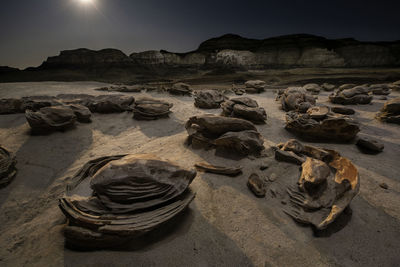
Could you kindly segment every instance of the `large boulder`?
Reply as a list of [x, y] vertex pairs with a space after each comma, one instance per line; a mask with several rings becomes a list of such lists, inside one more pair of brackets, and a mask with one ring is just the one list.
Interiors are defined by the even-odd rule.
[[335, 104], [351, 105], [360, 104], [369, 104], [372, 100], [373, 97], [368, 94], [369, 92], [369, 88], [365, 86], [357, 86], [350, 89], [346, 89], [341, 91], [339, 90], [329, 96], [330, 101]]
[[25, 116], [31, 128], [33, 133], [48, 133], [54, 131], [62, 131], [72, 127], [76, 121], [76, 116], [71, 108], [64, 106], [56, 106], [52, 107], [46, 107], [42, 108], [38, 111], [26, 110]]
[[16, 175], [17, 172], [16, 168], [16, 164], [17, 162], [15, 156], [10, 152], [6, 149], [0, 146], [0, 188], [1, 188], [9, 184]]
[[223, 111], [222, 114], [224, 116], [231, 117], [235, 117], [244, 119], [254, 122], [252, 123], [260, 124], [264, 123], [267, 118], [267, 115], [264, 108], [258, 106], [258, 103], [254, 100], [250, 98], [246, 97], [239, 97], [237, 98], [233, 98], [222, 103], [221, 107]]
[[214, 148], [221, 149], [227, 151], [231, 150], [237, 154], [246, 156], [249, 155], [259, 155], [263, 148], [263, 140], [261, 135], [257, 131], [256, 127], [250, 122], [246, 120], [235, 118], [231, 118], [205, 114], [207, 115], [195, 116], [190, 118], [185, 126], [188, 133], [188, 143], [192, 145], [195, 148], [203, 148], [207, 149]]
[[304, 113], [305, 112], [311, 107], [315, 105], [316, 102], [314, 97], [310, 95], [308, 95], [304, 89], [305, 88], [293, 87], [289, 87], [281, 94], [279, 98], [281, 102], [282, 108], [285, 111], [289, 111], [293, 110]]
[[159, 227], [183, 211], [193, 199], [194, 195], [188, 187], [197, 174], [194, 170], [187, 170], [171, 162], [162, 160], [153, 155], [141, 154], [137, 155], [122, 155], [99, 158], [88, 162], [70, 181], [65, 194], [60, 200], [60, 208], [69, 221], [64, 232], [68, 245], [75, 247], [87, 249], [112, 247]]
[[135, 103], [133, 109], [134, 116], [132, 117], [138, 120], [155, 120], [160, 118], [164, 118], [168, 117], [171, 112], [170, 110], [173, 106], [173, 104], [168, 102], [156, 99], [145, 97], [144, 98], [138, 99]]
[[360, 130], [358, 125], [351, 119], [345, 116], [340, 115], [328, 114], [324, 117], [319, 119], [315, 118], [313, 119], [310, 114], [301, 114], [293, 111], [286, 113], [286, 124], [285, 129], [298, 135], [305, 139], [326, 140], [341, 142], [346, 142], [352, 140], [357, 134]]
[[250, 80], [246, 82], [245, 83], [245, 91], [248, 93], [260, 93], [264, 91], [266, 86], [266, 82], [265, 81], [257, 80]]
[[390, 123], [395, 123], [400, 124], [400, 97], [397, 97], [386, 102], [381, 110], [377, 115], [376, 117], [382, 121], [384, 121]]
[[197, 91], [195, 94], [195, 101], [194, 105], [199, 108], [206, 109], [213, 109], [220, 108], [222, 102], [226, 101], [226, 97], [221, 93], [216, 90], [200, 90], [202, 91]]

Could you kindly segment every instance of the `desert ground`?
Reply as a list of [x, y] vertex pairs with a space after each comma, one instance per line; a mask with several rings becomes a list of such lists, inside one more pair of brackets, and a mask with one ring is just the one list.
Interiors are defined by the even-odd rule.
[[[354, 118], [360, 122], [361, 132], [357, 135], [379, 139], [385, 146], [384, 152], [376, 155], [362, 154], [355, 144], [312, 143], [317, 146], [335, 149], [354, 163], [358, 169], [361, 183], [360, 192], [352, 201], [350, 207], [327, 230], [316, 232], [308, 226], [300, 225], [282, 211], [287, 196], [282, 187], [287, 183], [297, 179], [298, 165], [275, 161], [272, 156], [263, 158], [228, 159], [215, 155], [215, 151], [195, 150], [185, 144], [187, 133], [184, 126], [189, 117], [206, 113], [220, 114], [221, 109], [203, 110], [194, 107], [192, 96], [172, 96], [165, 93], [151, 92], [125, 93], [137, 97], [146, 95], [173, 103], [172, 113], [169, 118], [152, 121], [135, 121], [129, 112], [114, 114], [93, 114], [91, 124], [80, 124], [72, 130], [41, 136], [32, 136], [24, 114], [0, 115], [0, 144], [16, 154], [18, 174], [6, 188], [0, 189], [0, 266], [398, 266], [400, 262], [400, 125], [383, 123], [375, 119], [375, 114], [382, 108], [384, 101], [374, 96], [372, 104], [349, 106], [357, 111]], [[58, 199], [63, 195], [68, 179], [89, 160], [103, 156], [136, 153], [152, 153], [162, 158], [174, 161], [186, 168], [193, 168], [194, 163], [203, 162], [219, 165], [244, 167], [242, 176], [232, 177], [199, 172], [190, 186], [197, 196], [185, 212], [158, 229], [119, 248], [94, 251], [79, 251], [65, 248], [63, 230], [67, 220], [58, 207]], [[97, 95], [106, 93], [92, 89], [109, 85], [96, 82], [40, 82], [36, 83], [0, 83], [0, 98], [6, 98], [39, 95], [56, 95], [62, 93], [83, 93]], [[258, 131], [264, 136], [266, 147], [297, 137], [284, 129], [285, 114], [276, 100], [273, 86], [264, 93], [249, 96], [256, 100], [266, 111], [268, 118], [266, 124], [257, 126]], [[256, 198], [246, 185], [248, 177], [254, 171], [264, 178], [274, 176], [276, 180], [268, 183], [266, 198]], [[196, 89], [230, 88], [232, 82], [220, 81], [196, 83], [194, 79], [188, 79]], [[316, 103], [330, 105], [328, 101], [328, 92], [321, 92]], [[400, 96], [400, 92], [392, 92], [388, 99]], [[270, 168], [260, 171], [262, 164], [267, 164]], [[387, 183], [388, 189], [380, 187], [380, 183]], [[306, 80], [316, 79], [311, 74]], [[375, 77], [386, 75], [378, 72]], [[299, 82], [298, 78], [287, 82]]]

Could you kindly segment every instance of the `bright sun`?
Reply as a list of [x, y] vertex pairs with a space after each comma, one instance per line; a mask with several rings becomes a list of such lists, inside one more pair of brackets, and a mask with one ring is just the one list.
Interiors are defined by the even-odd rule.
[[80, 3], [84, 4], [88, 4], [93, 3], [94, 0], [79, 0]]

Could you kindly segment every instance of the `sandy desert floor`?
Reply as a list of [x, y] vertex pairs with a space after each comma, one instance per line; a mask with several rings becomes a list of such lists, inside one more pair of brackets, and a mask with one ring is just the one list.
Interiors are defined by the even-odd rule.
[[[148, 95], [174, 103], [170, 118], [153, 121], [137, 121], [132, 119], [132, 113], [109, 114], [105, 115], [93, 114], [91, 124], [79, 124], [74, 129], [43, 136], [31, 136], [24, 114], [0, 115], [0, 144], [16, 154], [18, 174], [10, 185], [0, 190], [0, 266], [399, 266], [400, 259], [400, 125], [382, 123], [373, 118], [385, 101], [374, 98], [372, 105], [350, 106], [356, 110], [355, 118], [361, 123], [359, 136], [367, 136], [378, 139], [385, 144], [384, 152], [377, 155], [362, 154], [354, 144], [318, 143], [314, 145], [335, 149], [353, 161], [360, 173], [361, 186], [359, 195], [354, 198], [348, 211], [340, 216], [335, 224], [326, 231], [316, 233], [309, 227], [301, 226], [283, 213], [281, 201], [286, 197], [280, 186], [284, 180], [298, 171], [298, 166], [292, 164], [277, 162], [272, 158], [232, 160], [216, 156], [214, 151], [194, 150], [184, 144], [187, 136], [184, 125], [190, 116], [206, 113], [219, 114], [220, 110], [203, 110], [195, 108], [191, 97], [177, 97], [159, 93], [134, 93], [133, 96]], [[62, 230], [66, 221], [58, 206], [58, 199], [63, 193], [69, 176], [73, 175], [87, 161], [97, 157], [118, 154], [143, 152], [155, 154], [163, 158], [175, 161], [184, 167], [191, 168], [196, 162], [203, 161], [219, 165], [244, 166], [244, 174], [235, 178], [199, 172], [191, 187], [197, 194], [188, 210], [164, 226], [120, 248], [109, 250], [80, 252], [65, 248]], [[71, 93], [105, 94], [92, 89], [106, 84], [91, 82], [62, 83], [58, 82], [0, 84], [0, 98]], [[268, 117], [267, 124], [256, 126], [269, 146], [296, 137], [284, 129], [284, 114], [276, 100], [272, 89], [259, 95], [250, 95], [266, 110]], [[269, 189], [266, 198], [256, 198], [246, 186], [247, 178], [254, 171], [265, 177], [275, 175], [277, 180], [268, 184], [268, 188], [278, 192], [275, 198]], [[319, 95], [318, 104], [327, 104], [328, 93], [324, 92]], [[194, 89], [215, 88], [213, 84], [196, 85]], [[269, 168], [263, 172], [258, 169], [263, 164], [269, 164]], [[383, 182], [389, 187], [385, 190], [378, 185]], [[399, 92], [394, 92], [389, 98], [400, 96]]]

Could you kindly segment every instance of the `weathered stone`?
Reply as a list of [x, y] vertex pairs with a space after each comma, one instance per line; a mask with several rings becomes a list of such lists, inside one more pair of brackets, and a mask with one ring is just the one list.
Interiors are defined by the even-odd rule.
[[6, 149], [0, 146], [0, 188], [1, 188], [9, 184], [16, 175], [17, 171], [16, 166], [17, 161], [14, 155]]
[[222, 94], [216, 90], [203, 90], [195, 93], [195, 101], [194, 105], [199, 108], [208, 109], [212, 109], [219, 108], [222, 102], [226, 101], [226, 97]]
[[224, 116], [242, 118], [254, 122], [252, 123], [260, 124], [264, 123], [267, 118], [266, 113], [264, 109], [258, 106], [257, 102], [249, 98], [245, 97], [239, 97], [241, 98], [236, 98], [224, 102], [221, 106], [223, 110], [222, 115]]
[[98, 158], [87, 163], [70, 181], [65, 196], [61, 198], [59, 206], [69, 221], [64, 233], [69, 245], [87, 249], [112, 247], [137, 236], [157, 228], [184, 210], [193, 199], [194, 195], [188, 187], [196, 175], [196, 171], [183, 169], [173, 163], [161, 160], [154, 156], [146, 155], [126, 155]]
[[156, 119], [168, 117], [171, 112], [170, 109], [172, 108], [173, 104], [160, 100], [146, 97], [144, 98], [138, 99], [135, 103], [133, 107], [134, 118], [138, 120], [156, 120]]
[[76, 104], [70, 104], [68, 105], [67, 105], [74, 113], [76, 117], [78, 122], [87, 123], [91, 122], [91, 115], [92, 115], [89, 109], [86, 107], [82, 105]]
[[327, 83], [323, 83], [321, 86], [323, 90], [328, 91], [332, 91], [334, 90], [336, 86], [332, 84]]
[[245, 83], [245, 91], [248, 93], [260, 93], [265, 90], [266, 83], [265, 81], [257, 80], [250, 80], [246, 82]]
[[376, 117], [382, 121], [384, 121], [390, 123], [395, 123], [400, 124], [400, 97], [397, 97], [386, 102], [381, 110], [377, 115]]
[[344, 142], [352, 140], [360, 130], [357, 124], [351, 119], [347, 117], [339, 115], [333, 115], [329, 114], [325, 119], [321, 120], [312, 119], [309, 114], [301, 114], [291, 111], [286, 114], [286, 128], [287, 130], [307, 139], [328, 140], [342, 142]]
[[170, 88], [166, 90], [171, 94], [176, 95], [192, 95], [192, 92], [193, 90], [189, 84], [183, 83], [179, 82], [181, 83], [176, 83]]
[[102, 113], [116, 113], [123, 112], [129, 110], [131, 110], [131, 105], [133, 105], [134, 101], [135, 101], [133, 97], [129, 96], [121, 95], [102, 95], [100, 96], [96, 96], [93, 100], [89, 100], [88, 108], [89, 108], [91, 112]]
[[25, 110], [25, 116], [31, 128], [33, 133], [48, 133], [52, 131], [60, 130], [64, 130], [72, 127], [75, 123], [76, 117], [72, 109], [66, 106], [56, 106], [54, 107], [46, 107], [42, 108], [38, 111]]
[[314, 106], [316, 107], [312, 107], [307, 110], [307, 114], [309, 115], [311, 119], [315, 119], [320, 120], [318, 119], [323, 119], [328, 115], [330, 111], [329, 107], [325, 106]]
[[246, 130], [248, 131], [232, 132], [228, 132], [224, 134], [215, 140], [215, 145], [217, 149], [221, 148], [227, 150], [233, 151], [241, 155], [260, 155], [260, 152], [264, 149], [263, 142], [264, 142], [261, 136], [261, 134], [256, 131], [252, 130]]
[[306, 94], [306, 91], [302, 88], [290, 87], [284, 91], [280, 98], [281, 103], [283, 111], [288, 111], [295, 110], [302, 113], [306, 112], [309, 108], [315, 105], [315, 98], [311, 96]]
[[317, 159], [307, 158], [306, 162], [302, 165], [302, 171], [297, 188], [289, 187], [287, 191], [290, 198], [290, 209], [284, 209], [285, 212], [295, 220], [302, 223], [313, 225], [318, 231], [326, 228], [342, 213], [359, 191], [360, 184], [358, 172], [355, 166], [348, 159], [343, 157], [338, 153], [332, 150], [326, 150], [326, 152], [331, 154], [329, 162], [323, 162]]
[[252, 191], [255, 196], [260, 198], [265, 197], [266, 191], [265, 185], [261, 178], [256, 174], [254, 173], [249, 176], [247, 184], [248, 188]]
[[329, 98], [332, 103], [339, 104], [347, 105], [358, 104], [369, 104], [372, 100], [372, 96], [368, 95], [369, 89], [368, 87], [364, 86], [357, 86], [350, 89], [346, 89], [341, 91], [339, 90], [336, 92], [330, 95]]
[[310, 83], [303, 86], [303, 87], [306, 91], [311, 93], [312, 94], [318, 94], [320, 92], [321, 88], [318, 84], [312, 83]]
[[331, 111], [335, 113], [346, 115], [351, 115], [355, 114], [355, 113], [354, 109], [343, 107], [331, 107]]
[[359, 138], [356, 144], [361, 150], [362, 151], [366, 153], [379, 153], [383, 151], [384, 147], [384, 145], [376, 140], [371, 139], [366, 137], [361, 137], [363, 138]]
[[216, 174], [220, 174], [230, 176], [236, 176], [241, 174], [242, 172], [243, 167], [239, 166], [240, 167], [228, 167], [212, 165], [207, 163], [196, 163], [195, 166], [198, 170], [202, 171]]

